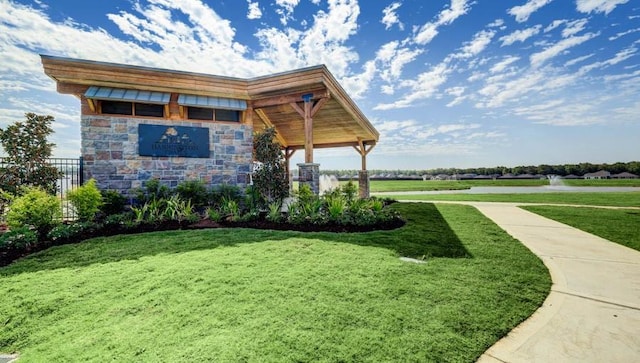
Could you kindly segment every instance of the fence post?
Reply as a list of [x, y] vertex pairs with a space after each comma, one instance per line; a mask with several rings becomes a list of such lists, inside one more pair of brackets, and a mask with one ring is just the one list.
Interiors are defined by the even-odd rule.
[[84, 183], [84, 167], [83, 158], [81, 155], [79, 158], [79, 185], [83, 185]]

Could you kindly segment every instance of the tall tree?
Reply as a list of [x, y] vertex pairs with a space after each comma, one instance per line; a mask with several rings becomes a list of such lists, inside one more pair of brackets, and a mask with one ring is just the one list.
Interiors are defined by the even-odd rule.
[[281, 146], [275, 140], [275, 128], [269, 128], [260, 133], [254, 135], [254, 160], [260, 163], [254, 171], [253, 176], [253, 180], [254, 186], [263, 198], [268, 202], [280, 202], [289, 195], [288, 177], [285, 171], [285, 161], [281, 150]]
[[40, 187], [51, 194], [55, 194], [57, 190], [56, 182], [62, 173], [55, 167], [50, 165], [48, 160], [51, 156], [55, 144], [48, 142], [47, 137], [53, 133], [51, 125], [54, 120], [53, 116], [36, 115], [35, 113], [25, 113], [26, 121], [18, 121], [4, 129], [0, 129], [0, 141], [6, 155], [4, 159], [4, 166], [0, 168], [0, 188], [12, 194], [18, 194], [20, 186], [33, 186]]

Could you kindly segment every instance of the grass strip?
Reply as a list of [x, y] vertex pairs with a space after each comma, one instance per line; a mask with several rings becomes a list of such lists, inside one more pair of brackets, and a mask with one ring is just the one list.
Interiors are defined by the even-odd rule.
[[609, 209], [593, 208], [580, 208], [549, 206], [527, 206], [523, 208], [532, 212], [574, 227], [636, 250], [640, 251], [640, 235], [638, 232], [638, 226], [640, 226], [640, 210]]
[[604, 193], [598, 192], [563, 192], [558, 193], [486, 194], [415, 194], [407, 195], [377, 194], [378, 197], [387, 197], [400, 200], [427, 201], [469, 201], [492, 202], [533, 203], [564, 204], [603, 206], [640, 207], [640, 192], [608, 192]]
[[[175, 231], [92, 239], [76, 245], [60, 246], [32, 255], [0, 270], [0, 351], [20, 353], [20, 362], [62, 361], [69, 362], [101, 362], [107, 360], [146, 362], [171, 360], [190, 362], [213, 361], [422, 361], [426, 362], [475, 361], [483, 351], [535, 311], [546, 297], [550, 287], [549, 273], [535, 255], [470, 206], [419, 204], [394, 205], [409, 219], [407, 225], [399, 230], [349, 234], [315, 233], [237, 229]], [[399, 261], [398, 255], [426, 258], [427, 263], [417, 264]]]

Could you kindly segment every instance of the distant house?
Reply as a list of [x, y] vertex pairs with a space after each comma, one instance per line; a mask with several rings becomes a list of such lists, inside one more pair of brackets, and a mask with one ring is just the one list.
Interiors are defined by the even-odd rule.
[[622, 173], [611, 175], [611, 178], [616, 179], [637, 179], [638, 177], [639, 176], [628, 172], [622, 172]]
[[610, 172], [602, 170], [599, 171], [594, 173], [588, 173], [584, 175], [584, 179], [607, 179], [611, 178], [611, 176]]
[[563, 179], [583, 179], [583, 177], [577, 175], [571, 174], [564, 176]]

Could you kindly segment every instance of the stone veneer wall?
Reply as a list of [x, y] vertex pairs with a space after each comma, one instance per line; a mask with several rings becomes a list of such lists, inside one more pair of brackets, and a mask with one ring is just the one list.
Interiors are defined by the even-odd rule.
[[[81, 152], [84, 159], [84, 179], [95, 178], [100, 188], [116, 190], [125, 195], [132, 196], [131, 190], [142, 186], [145, 181], [156, 178], [169, 187], [174, 188], [183, 180], [201, 180], [209, 186], [224, 184], [236, 185], [242, 188], [248, 186], [252, 159], [253, 128], [249, 125], [230, 123], [189, 121], [103, 115], [82, 115], [81, 127], [82, 141]], [[140, 123], [157, 125], [176, 126], [205, 127], [209, 128], [210, 158], [160, 157], [138, 156], [138, 127]]]

